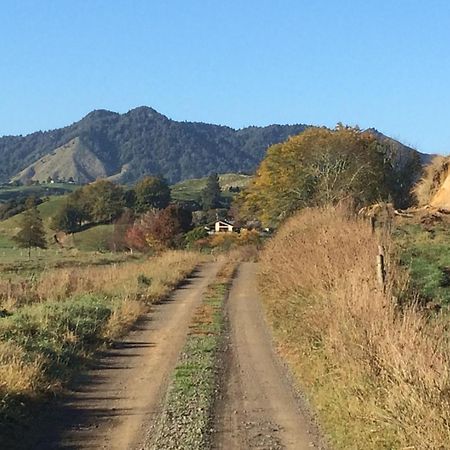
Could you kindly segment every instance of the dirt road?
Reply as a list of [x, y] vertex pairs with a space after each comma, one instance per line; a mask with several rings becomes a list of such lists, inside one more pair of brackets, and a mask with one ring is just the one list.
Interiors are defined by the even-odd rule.
[[148, 429], [158, 411], [173, 369], [186, 338], [189, 323], [196, 306], [200, 304], [203, 292], [208, 284], [213, 280], [218, 269], [218, 263], [206, 264], [165, 302], [152, 308], [152, 313], [142, 319], [132, 332], [101, 359], [97, 367], [89, 372], [74, 395], [49, 420], [53, 432], [43, 431], [44, 436], [31, 448], [43, 450], [54, 449], [88, 449], [129, 450], [141, 448]]
[[[40, 450], [59, 449], [90, 449], [127, 450], [142, 449], [161, 412], [169, 381], [186, 338], [190, 321], [197, 306], [201, 304], [203, 291], [214, 279], [219, 267], [218, 262], [205, 265], [165, 302], [154, 307], [151, 313], [140, 321], [135, 328], [122, 342], [118, 342], [78, 384], [78, 389], [66, 402], [43, 421], [46, 425], [37, 434], [38, 442], [22, 447]], [[256, 263], [242, 263], [233, 283], [227, 303], [227, 343], [224, 347], [222, 374], [218, 388], [219, 395], [212, 420], [212, 447], [216, 449], [237, 450], [262, 449], [266, 450], [291, 449], [300, 450], [321, 447], [316, 443], [314, 427], [300, 409], [298, 400], [273, 350], [270, 335], [265, 324], [257, 291]]]
[[273, 351], [270, 337], [263, 318], [261, 304], [257, 294], [256, 263], [242, 263], [233, 284], [228, 301], [228, 318], [230, 325], [230, 332], [225, 373], [222, 381], [223, 385], [222, 399], [218, 402], [213, 444], [215, 449], [292, 449], [299, 450], [317, 448], [311, 423], [299, 409], [296, 397]]

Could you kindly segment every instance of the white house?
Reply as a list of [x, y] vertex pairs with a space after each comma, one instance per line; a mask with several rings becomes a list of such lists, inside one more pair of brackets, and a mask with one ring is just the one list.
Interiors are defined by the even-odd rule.
[[226, 221], [222, 220], [220, 220], [215, 222], [215, 233], [229, 232], [233, 232], [234, 230], [234, 226], [230, 223]]

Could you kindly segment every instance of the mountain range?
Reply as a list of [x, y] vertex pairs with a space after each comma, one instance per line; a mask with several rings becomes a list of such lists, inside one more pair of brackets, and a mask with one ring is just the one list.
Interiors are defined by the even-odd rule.
[[[185, 179], [202, 177], [214, 172], [251, 172], [255, 170], [270, 145], [284, 141], [290, 136], [299, 134], [309, 126], [304, 124], [286, 125], [253, 126], [237, 130], [230, 127], [196, 122], [181, 122], [172, 120], [149, 107], [142, 106], [123, 114], [104, 110], [93, 111], [80, 120], [67, 127], [48, 131], [40, 131], [24, 136], [5, 136], [0, 138], [0, 182], [36, 180], [43, 181], [49, 178], [72, 179], [83, 184], [99, 178], [107, 178], [124, 183], [131, 183], [148, 174], [161, 174], [172, 183]], [[373, 130], [383, 140], [387, 139], [404, 153], [409, 154], [414, 150]], [[425, 163], [430, 155], [418, 154]]]

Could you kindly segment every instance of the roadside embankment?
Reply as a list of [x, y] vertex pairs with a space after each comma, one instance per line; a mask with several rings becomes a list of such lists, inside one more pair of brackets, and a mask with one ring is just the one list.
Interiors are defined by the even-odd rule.
[[261, 256], [262, 273], [260, 279], [266, 313], [274, 332], [280, 353], [288, 363], [301, 389], [307, 394], [325, 432], [336, 449], [438, 449], [447, 448], [450, 441], [450, 347], [447, 318], [443, 315], [430, 316], [404, 301], [400, 309], [394, 298], [406, 294], [399, 291], [402, 281], [393, 261], [388, 268], [388, 284], [384, 291], [377, 282], [376, 262], [379, 242], [377, 236], [370, 233], [367, 223], [357, 220], [347, 210], [331, 209], [307, 209], [287, 221], [267, 245]]

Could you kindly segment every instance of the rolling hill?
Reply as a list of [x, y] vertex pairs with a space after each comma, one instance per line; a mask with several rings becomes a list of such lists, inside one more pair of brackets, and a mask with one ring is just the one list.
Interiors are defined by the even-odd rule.
[[[204, 178], [190, 179], [182, 181], [171, 186], [171, 194], [173, 199], [183, 201], [200, 201], [202, 190], [206, 187], [207, 181], [207, 177]], [[230, 195], [229, 190], [231, 188], [245, 189], [251, 181], [253, 177], [249, 175], [228, 173], [228, 174], [219, 174], [219, 183], [224, 196]]]

